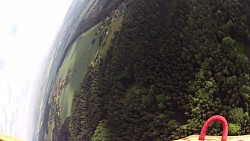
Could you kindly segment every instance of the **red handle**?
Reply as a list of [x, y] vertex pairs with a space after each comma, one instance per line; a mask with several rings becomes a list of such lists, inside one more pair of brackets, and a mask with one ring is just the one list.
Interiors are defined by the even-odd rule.
[[217, 121], [222, 123], [223, 128], [222, 137], [221, 141], [225, 141], [227, 140], [228, 130], [228, 125], [227, 121], [224, 117], [219, 115], [215, 115], [215, 116], [210, 117], [204, 124], [200, 133], [199, 140], [200, 140], [204, 141], [207, 129], [211, 123]]

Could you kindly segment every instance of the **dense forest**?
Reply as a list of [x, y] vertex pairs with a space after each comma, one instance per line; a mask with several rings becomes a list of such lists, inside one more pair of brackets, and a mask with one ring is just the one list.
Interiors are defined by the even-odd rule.
[[[121, 29], [116, 35], [106, 55], [101, 58], [97, 65], [89, 68], [80, 88], [75, 92], [72, 117], [66, 120], [60, 130], [61, 136], [67, 137], [59, 140], [87, 141], [91, 140], [95, 141], [151, 141], [172, 140], [193, 134], [198, 134], [204, 121], [213, 115], [218, 114], [225, 116], [229, 123], [229, 135], [250, 134], [250, 65], [249, 61], [250, 53], [250, 0], [139, 0], [131, 0], [126, 2], [126, 8], [124, 14], [124, 18]], [[213, 124], [207, 134], [220, 135], [221, 131], [219, 124]]]

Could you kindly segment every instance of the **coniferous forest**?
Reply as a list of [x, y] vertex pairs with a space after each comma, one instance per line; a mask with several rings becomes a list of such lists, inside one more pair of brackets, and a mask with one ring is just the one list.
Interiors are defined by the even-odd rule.
[[[239, 135], [250, 134], [250, 57], [250, 0], [127, 0], [121, 29], [117, 32], [106, 55], [101, 57], [99, 62], [93, 67], [89, 67], [80, 87], [75, 93], [73, 103], [72, 116], [65, 121], [60, 130], [60, 140], [89, 141], [160, 141], [164, 140], [168, 141], [199, 133], [204, 121], [213, 115], [218, 114], [226, 117], [229, 123], [229, 135]], [[221, 130], [220, 124], [212, 124], [207, 134], [214, 135], [221, 135]]]

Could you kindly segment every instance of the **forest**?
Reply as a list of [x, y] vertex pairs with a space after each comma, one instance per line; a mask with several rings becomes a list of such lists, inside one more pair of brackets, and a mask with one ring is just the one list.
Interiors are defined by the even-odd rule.
[[[250, 134], [250, 65], [249, 61], [250, 53], [250, 0], [139, 0], [127, 0], [121, 30], [116, 35], [106, 55], [102, 56], [100, 60], [94, 67], [90, 66], [79, 89], [75, 91], [72, 116], [65, 121], [60, 130], [60, 141], [68, 140], [81, 141], [154, 141], [172, 140], [194, 134], [198, 134], [205, 120], [213, 115], [218, 114], [226, 117], [229, 123], [229, 135], [239, 135]], [[221, 135], [221, 129], [219, 124], [213, 124], [207, 133], [211, 135]]]

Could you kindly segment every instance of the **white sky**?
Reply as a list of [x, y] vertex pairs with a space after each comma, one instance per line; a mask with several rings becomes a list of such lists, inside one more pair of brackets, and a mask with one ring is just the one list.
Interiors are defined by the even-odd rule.
[[34, 111], [33, 107], [37, 106], [34, 101], [35, 97], [39, 96], [39, 83], [40, 78], [38, 74], [41, 70], [39, 69], [46, 55], [49, 51], [56, 33], [59, 27], [62, 22], [68, 8], [73, 0], [0, 0], [0, 131], [27, 141], [31, 141], [32, 139], [35, 124], [33, 115]]

